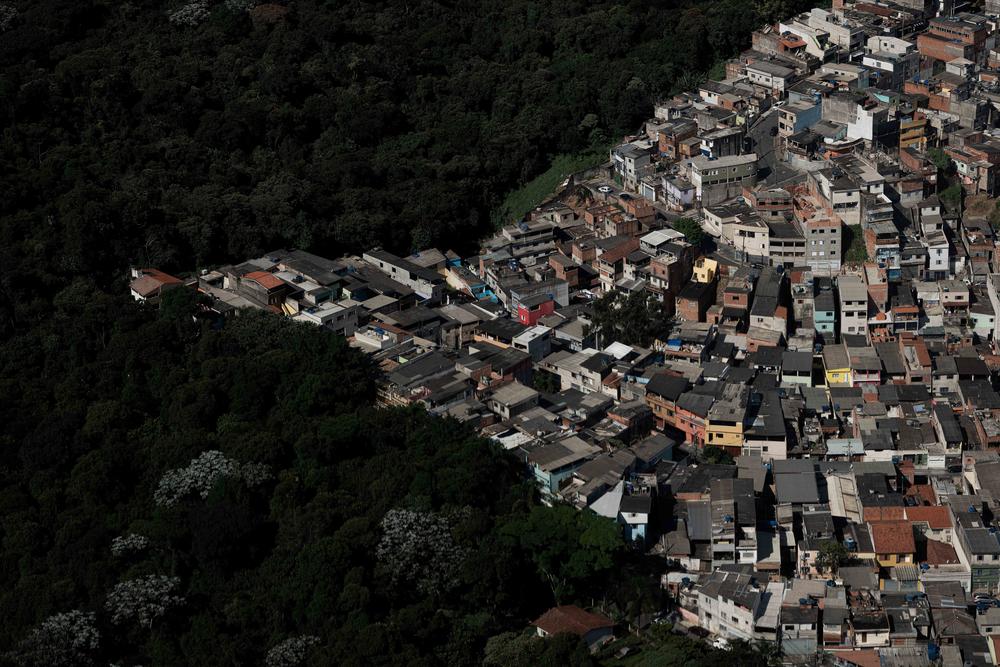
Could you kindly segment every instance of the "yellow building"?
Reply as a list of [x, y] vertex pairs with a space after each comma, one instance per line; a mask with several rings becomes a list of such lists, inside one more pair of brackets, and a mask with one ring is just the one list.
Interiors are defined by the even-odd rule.
[[908, 521], [902, 520], [889, 520], [887, 521], [874, 521], [869, 523], [872, 540], [878, 563], [884, 567], [891, 567], [902, 564], [914, 564], [916, 548], [912, 524]]
[[900, 121], [900, 127], [899, 146], [901, 150], [910, 147], [923, 151], [927, 146], [927, 130], [929, 126], [929, 121], [925, 116], [916, 114], [914, 118]]
[[827, 387], [840, 386], [852, 386], [852, 372], [850, 362], [850, 358], [845, 348], [841, 345], [831, 345], [824, 348], [823, 353], [823, 357]]
[[737, 455], [741, 454], [744, 441], [744, 425], [747, 409], [748, 387], [741, 385], [726, 385], [723, 390], [722, 395], [712, 406], [709, 410], [706, 423], [706, 446], [716, 446], [724, 448], [732, 454]]
[[718, 263], [716, 260], [704, 257], [700, 257], [695, 263], [693, 271], [693, 278], [695, 282], [702, 283], [710, 283], [714, 281], [716, 277], [718, 269]]

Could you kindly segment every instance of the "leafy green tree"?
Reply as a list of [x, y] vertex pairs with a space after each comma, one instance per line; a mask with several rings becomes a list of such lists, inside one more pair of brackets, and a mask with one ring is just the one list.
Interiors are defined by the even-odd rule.
[[850, 553], [842, 543], [834, 540], [829, 540], [821, 543], [818, 550], [818, 555], [816, 559], [816, 563], [820, 570], [836, 574], [839, 568], [850, 560]]
[[951, 166], [951, 160], [943, 150], [939, 148], [931, 148], [927, 150], [927, 156], [940, 172], [947, 172]]
[[552, 373], [540, 370], [535, 370], [532, 380], [533, 388], [542, 393], [555, 393], [561, 390], [561, 381], [559, 377]]
[[648, 345], [657, 337], [666, 333], [667, 319], [662, 306], [652, 295], [644, 291], [625, 293], [614, 291], [605, 295], [593, 302], [593, 314], [590, 329], [598, 338], [598, 345], [602, 347], [616, 341], [627, 344]]
[[508, 632], [488, 638], [485, 648], [485, 656], [482, 664], [486, 667], [532, 667], [539, 665], [582, 667], [590, 667], [595, 664], [585, 643], [578, 637], [568, 634], [563, 634], [547, 638], [539, 637], [531, 630], [519, 632]]
[[939, 193], [940, 200], [950, 209], [954, 211], [960, 211], [963, 199], [963, 190], [961, 184], [956, 184], [946, 188]]
[[722, 464], [731, 465], [735, 463], [733, 457], [723, 448], [713, 445], [707, 445], [701, 452], [702, 458], [706, 463], [713, 464]]
[[704, 231], [696, 221], [690, 218], [683, 217], [676, 220], [673, 224], [674, 229], [684, 234], [687, 241], [696, 247], [701, 247], [705, 239], [705, 235]]
[[522, 549], [526, 557], [533, 563], [541, 577], [548, 585], [556, 602], [561, 602], [585, 590], [613, 565], [615, 557], [623, 550], [624, 544], [619, 527], [615, 522], [588, 511], [579, 511], [567, 505], [535, 506], [527, 516], [511, 521], [503, 529], [505, 535]]

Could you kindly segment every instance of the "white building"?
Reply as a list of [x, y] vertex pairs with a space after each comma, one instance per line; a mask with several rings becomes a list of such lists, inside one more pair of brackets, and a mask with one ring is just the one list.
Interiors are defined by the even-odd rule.
[[866, 287], [860, 277], [853, 275], [844, 275], [837, 278], [840, 301], [840, 316], [841, 334], [862, 335], [867, 335], [867, 311], [868, 295]]
[[708, 631], [728, 639], [754, 640], [755, 636], [756, 621], [760, 617], [765, 606], [763, 592], [749, 575], [723, 571], [716, 571], [703, 580], [697, 591], [699, 624]]

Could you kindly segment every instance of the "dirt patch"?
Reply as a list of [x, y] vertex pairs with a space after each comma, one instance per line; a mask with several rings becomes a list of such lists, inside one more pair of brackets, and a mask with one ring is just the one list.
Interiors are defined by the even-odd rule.
[[986, 217], [995, 210], [997, 200], [985, 195], [973, 195], [965, 198], [965, 217]]

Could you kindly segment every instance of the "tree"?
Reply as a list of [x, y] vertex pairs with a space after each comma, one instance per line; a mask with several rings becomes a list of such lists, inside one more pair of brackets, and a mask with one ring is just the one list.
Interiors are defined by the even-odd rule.
[[714, 445], [710, 445], [703, 448], [702, 453], [702, 457], [705, 462], [711, 464], [721, 464], [730, 465], [734, 464], [734, 458], [724, 449]]
[[963, 190], [961, 184], [956, 184], [946, 188], [939, 193], [940, 200], [950, 209], [954, 211], [960, 211], [963, 198]]
[[666, 316], [662, 306], [652, 295], [644, 291], [625, 293], [613, 291], [593, 302], [593, 317], [590, 331], [596, 333], [599, 346], [604, 346], [616, 341], [631, 345], [648, 345], [666, 330]]
[[849, 561], [850, 557], [850, 553], [842, 543], [833, 540], [829, 540], [821, 543], [819, 547], [816, 562], [817, 567], [823, 571], [828, 571], [834, 574], [838, 571], [839, 567]]
[[567, 505], [535, 506], [526, 517], [512, 521], [503, 528], [504, 534], [521, 548], [524, 554], [535, 566], [540, 576], [549, 586], [555, 601], [560, 602], [584, 590], [613, 565], [615, 556], [623, 551], [624, 544], [618, 524], [588, 510], [580, 511]]
[[532, 380], [532, 384], [533, 388], [542, 393], [555, 393], [561, 390], [561, 381], [559, 376], [549, 372], [541, 370], [535, 370]]
[[33, 630], [8, 657], [14, 660], [17, 664], [26, 666], [75, 667], [94, 664], [94, 655], [100, 641], [100, 634], [95, 621], [95, 614], [75, 610], [70, 612], [57, 614], [48, 618]]
[[491, 637], [486, 643], [483, 662], [484, 667], [529, 667], [544, 666], [590, 667], [595, 664], [586, 644], [577, 636], [566, 633], [552, 637], [542, 638], [530, 631], [504, 633]]
[[180, 584], [180, 578], [160, 575], [148, 575], [119, 583], [108, 594], [105, 607], [114, 623], [119, 624], [132, 621], [147, 629], [172, 609], [184, 603], [183, 598], [175, 594]]
[[297, 667], [303, 663], [312, 647], [320, 643], [319, 637], [304, 635], [290, 638], [273, 647], [267, 654], [265, 662], [266, 667]]
[[676, 220], [673, 224], [674, 229], [684, 234], [687, 241], [697, 248], [701, 247], [705, 238], [705, 233], [699, 224], [694, 219], [683, 217]]
[[456, 544], [449, 519], [441, 515], [402, 509], [393, 509], [386, 513], [381, 522], [383, 533], [378, 545], [376, 556], [387, 574], [394, 582], [413, 584], [422, 595], [437, 596], [457, 585], [457, 574], [466, 555], [464, 549]]
[[951, 160], [943, 150], [939, 148], [931, 148], [927, 150], [927, 156], [940, 172], [945, 172], [949, 170], [951, 166]]
[[764, 641], [729, 640], [727, 648], [720, 652], [719, 660], [731, 664], [749, 667], [776, 667], [782, 664], [782, 658], [781, 651], [776, 642]]

